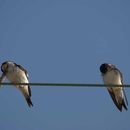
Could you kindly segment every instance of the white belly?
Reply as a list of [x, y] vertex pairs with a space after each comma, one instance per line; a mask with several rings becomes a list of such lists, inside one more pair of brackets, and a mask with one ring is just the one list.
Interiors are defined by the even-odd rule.
[[16, 69], [12, 71], [8, 73], [7, 72], [7, 76], [6, 74], [8, 80], [13, 83], [28, 83], [28, 80], [25, 74], [22, 70], [18, 69]]
[[114, 71], [109, 71], [111, 72], [107, 72], [103, 77], [104, 83], [108, 85], [109, 84], [115, 84], [122, 85], [121, 78], [120, 74], [119, 73]]

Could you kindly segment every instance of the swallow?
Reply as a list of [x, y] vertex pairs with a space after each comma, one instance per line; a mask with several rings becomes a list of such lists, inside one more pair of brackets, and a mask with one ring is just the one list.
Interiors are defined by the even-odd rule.
[[29, 77], [27, 72], [22, 66], [15, 63], [16, 62], [9, 61], [5, 61], [7, 62], [2, 63], [1, 68], [2, 74], [0, 78], [0, 83], [2, 83], [5, 79], [6, 78], [18, 88], [22, 93], [25, 98], [27, 103], [29, 107], [33, 106], [33, 104], [31, 100], [31, 90], [29, 85], [16, 85], [14, 84], [21, 83], [29, 83], [29, 79], [28, 79]]
[[126, 95], [124, 89], [124, 87], [115, 87], [117, 86], [113, 87], [115, 86], [112, 87], [108, 85], [123, 85], [123, 78], [122, 74], [114, 65], [106, 63], [105, 63], [100, 66], [100, 70], [102, 75], [103, 81], [106, 86], [108, 86], [107, 89], [114, 103], [118, 109], [122, 112], [122, 109], [123, 107], [127, 110], [128, 103]]

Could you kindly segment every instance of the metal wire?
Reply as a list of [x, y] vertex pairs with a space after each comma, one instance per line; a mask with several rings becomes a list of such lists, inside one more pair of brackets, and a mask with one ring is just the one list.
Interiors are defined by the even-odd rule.
[[90, 84], [76, 83], [14, 83], [16, 84], [12, 83], [1, 83], [0, 85], [22, 85], [37, 86], [53, 86], [57, 87], [55, 86], [59, 87], [57, 86], [63, 87], [61, 86], [66, 87], [125, 87], [130, 88], [130, 84], [118, 85], [112, 84], [108, 85], [102, 84]]

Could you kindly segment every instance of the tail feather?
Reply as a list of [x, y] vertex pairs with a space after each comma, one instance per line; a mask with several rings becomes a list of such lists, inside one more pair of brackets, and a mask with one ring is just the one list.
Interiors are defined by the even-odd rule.
[[32, 101], [31, 101], [30, 97], [26, 97], [26, 100], [29, 107], [32, 107], [33, 105]]
[[118, 102], [118, 106], [117, 106], [120, 111], [122, 111], [123, 106], [127, 111], [128, 109], [125, 103], [124, 99], [123, 98], [121, 102]]
[[31, 90], [29, 86], [25, 86], [23, 87], [19, 87], [20, 90], [24, 96], [29, 107], [32, 107], [33, 105], [33, 104], [30, 97], [31, 97]]
[[[123, 92], [124, 96], [127, 106], [128, 106], [128, 101], [124, 90], [123, 88]], [[125, 102], [124, 103], [125, 105]]]
[[127, 101], [126, 104], [124, 100], [123, 98], [118, 99], [117, 97], [116, 99], [116, 96], [113, 90], [111, 89], [110, 91], [108, 88], [108, 91], [110, 95], [113, 100], [114, 103], [118, 109], [122, 112], [122, 107], [123, 107], [127, 110], [128, 110], [126, 105], [127, 105]]
[[125, 109], [128, 110], [126, 105], [124, 101], [125, 100], [122, 100], [122, 104], [120, 105], [124, 106]]
[[119, 110], [122, 111], [122, 105], [119, 105], [117, 101], [114, 93], [112, 89], [110, 91], [108, 88], [108, 91], [114, 103]]

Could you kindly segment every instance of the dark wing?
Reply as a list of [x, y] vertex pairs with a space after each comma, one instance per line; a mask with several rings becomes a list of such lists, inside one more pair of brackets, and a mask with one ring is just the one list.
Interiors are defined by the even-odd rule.
[[[112, 89], [108, 89], [108, 91], [110, 95], [113, 100], [114, 103], [119, 110], [122, 111], [122, 106], [127, 110], [126, 104], [125, 103], [124, 98], [120, 99], [121, 101], [122, 102], [118, 102], [116, 99], [114, 91]], [[124, 94], [124, 96], [125, 96], [125, 95]]]
[[33, 106], [33, 104], [30, 98], [31, 97], [26, 97], [26, 100], [29, 107]]
[[120, 75], [122, 84], [123, 84], [123, 76], [119, 69], [118, 70], [115, 66], [113, 69], [116, 73]]
[[25, 72], [25, 73], [27, 77], [28, 79], [29, 77], [26, 69], [24, 69], [21, 65], [15, 64], [15, 65]]
[[[27, 89], [27, 88], [24, 88], [22, 87], [18, 89], [20, 89], [20, 90], [24, 96], [29, 107], [33, 106], [33, 104], [30, 97], [31, 97], [29, 93], [28, 93], [26, 89]], [[30, 91], [29, 88], [28, 88], [28, 91]]]
[[[25, 72], [25, 73], [27, 77], [28, 79], [29, 77], [27, 71], [27, 70], [22, 67], [22, 66], [17, 64], [17, 68], [18, 67]], [[31, 98], [31, 90], [29, 84], [28, 87], [29, 95]]]
[[[29, 77], [27, 71], [27, 70], [22, 67], [22, 66], [15, 63], [15, 65], [25, 72], [25, 73], [27, 77], [28, 79]], [[31, 90], [29, 84], [28, 87], [29, 95], [31, 98]]]
[[[128, 101], [124, 90], [124, 87], [122, 87], [123, 94], [125, 99], [126, 104], [128, 105]], [[117, 69], [117, 68], [115, 68], [116, 72], [117, 70], [121, 77], [122, 86], [123, 84], [123, 76], [121, 72], [119, 72], [121, 71]], [[125, 106], [124, 105], [124, 107], [125, 107]]]
[[29, 95], [31, 98], [31, 89], [29, 85], [28, 86]]
[[114, 103], [119, 110], [122, 111], [122, 105], [118, 104], [118, 101], [117, 103], [115, 95], [112, 89], [110, 91], [108, 88], [108, 91]]
[[128, 101], [125, 93], [124, 88], [122, 89], [125, 100], [125, 101], [128, 107]]

